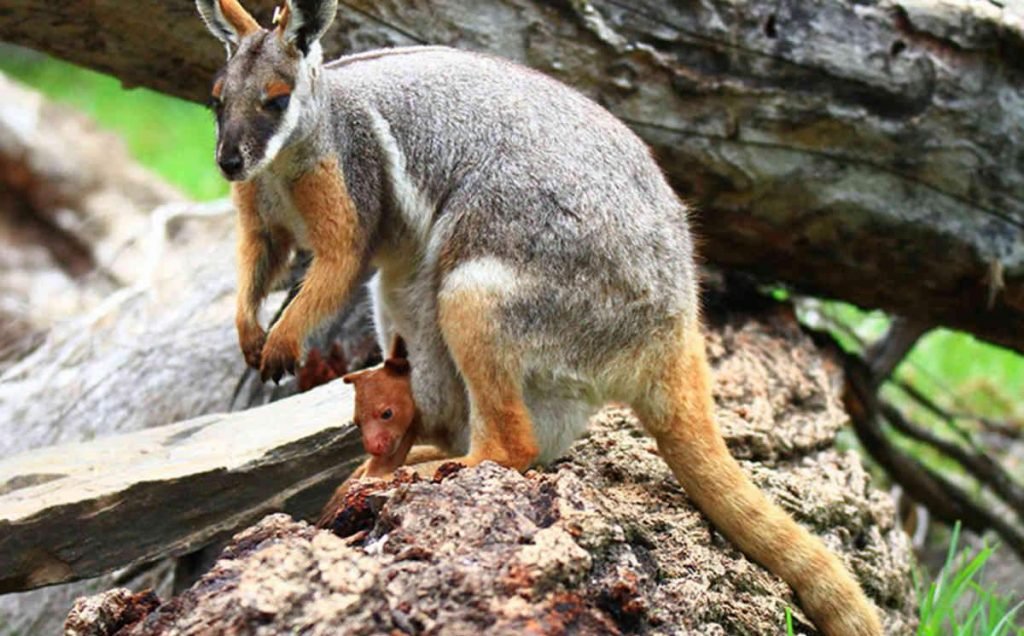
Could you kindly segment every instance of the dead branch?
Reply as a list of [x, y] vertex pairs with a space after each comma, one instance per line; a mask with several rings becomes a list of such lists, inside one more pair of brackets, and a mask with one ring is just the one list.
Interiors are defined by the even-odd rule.
[[[872, 458], [913, 498], [926, 506], [935, 517], [948, 524], [960, 521], [965, 529], [978, 533], [993, 529], [1018, 555], [1024, 556], [1024, 532], [977, 502], [960, 487], [896, 447], [881, 426], [882, 417], [889, 415], [902, 418], [900, 425], [908, 424], [907, 429], [928, 438], [935, 437], [904, 419], [895, 409], [887, 410], [877, 397], [878, 382], [870, 365], [863, 359], [842, 349], [829, 333], [807, 328], [819, 346], [827, 350], [841, 362], [845, 378], [843, 401], [859, 439]], [[988, 466], [956, 445], [952, 445], [950, 458], [962, 457], [968, 462], [964, 466], [983, 484], [988, 485], [1005, 501], [1003, 494], [1010, 493], [1010, 500], [1006, 502], [1019, 516], [1021, 508], [1013, 504], [1020, 496], [1019, 487], [1001, 470]], [[900, 336], [899, 340], [905, 344], [909, 340]], [[888, 347], [893, 351], [901, 347]]]

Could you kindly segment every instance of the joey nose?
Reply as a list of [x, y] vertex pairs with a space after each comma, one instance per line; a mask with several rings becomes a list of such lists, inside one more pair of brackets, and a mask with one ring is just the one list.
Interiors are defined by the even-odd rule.
[[226, 177], [230, 180], [234, 180], [241, 174], [243, 167], [243, 160], [240, 154], [228, 154], [218, 157], [218, 165]]

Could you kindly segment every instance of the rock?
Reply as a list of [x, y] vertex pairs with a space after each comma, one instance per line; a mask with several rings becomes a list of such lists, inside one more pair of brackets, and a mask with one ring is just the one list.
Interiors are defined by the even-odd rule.
[[[595, 418], [591, 434], [546, 471], [519, 474], [489, 463], [455, 472], [443, 480], [422, 481], [405, 474], [394, 482], [362, 482], [351, 494], [331, 533], [276, 514], [234, 537], [212, 570], [186, 592], [169, 600], [122, 634], [296, 633], [317, 634], [442, 633], [448, 634], [613, 633], [683, 634], [780, 633], [786, 606], [794, 608], [798, 629], [811, 631], [787, 585], [744, 557], [695, 510], [627, 409], [610, 407]], [[845, 418], [835, 399], [835, 373], [784, 315], [717, 319], [709, 337], [720, 417], [733, 448], [749, 448], [741, 464], [754, 482], [841, 555], [883, 613], [887, 634], [913, 634], [916, 602], [910, 572], [912, 559], [909, 542], [897, 525], [891, 499], [874, 489], [856, 454], [830, 448]]]
[[110, 439], [41, 449], [0, 461], [0, 594], [101, 575], [120, 567], [141, 565], [168, 556], [181, 556], [230, 535], [274, 510], [314, 517], [333, 490], [362, 460], [362, 446], [358, 431], [347, 422], [353, 410], [353, 387], [337, 382], [287, 400], [238, 413], [210, 415]]

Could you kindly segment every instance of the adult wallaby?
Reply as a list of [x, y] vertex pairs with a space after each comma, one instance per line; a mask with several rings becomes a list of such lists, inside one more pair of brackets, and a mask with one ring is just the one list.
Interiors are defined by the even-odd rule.
[[[487, 459], [520, 470], [558, 457], [585, 429], [589, 417], [607, 400], [630, 403], [691, 498], [731, 542], [794, 587], [806, 612], [827, 635], [880, 635], [876, 611], [836, 556], [759, 492], [731, 458], [715, 423], [698, 307], [698, 283], [687, 213], [642, 142], [616, 118], [585, 97], [544, 75], [496, 58], [437, 47], [393, 49], [351, 56], [324, 66], [318, 41], [333, 20], [337, 1], [289, 0], [267, 31], [234, 0], [196, 0], [209, 29], [229, 47], [229, 61], [213, 82], [212, 101], [218, 124], [217, 162], [232, 185], [240, 223], [238, 333], [246, 361], [276, 381], [300, 361], [303, 338], [344, 304], [366, 268], [377, 268], [372, 284], [377, 330], [384, 348], [397, 332], [407, 343], [421, 438], [440, 451], [410, 453], [416, 459], [448, 457], [471, 466]], [[257, 321], [257, 309], [294, 246], [314, 253], [303, 287], [267, 336]], [[431, 471], [438, 461], [419, 465]]]

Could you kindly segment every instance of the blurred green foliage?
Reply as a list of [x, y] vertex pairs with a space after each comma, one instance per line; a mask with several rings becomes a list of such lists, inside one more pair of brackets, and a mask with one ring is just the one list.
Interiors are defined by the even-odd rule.
[[214, 163], [215, 132], [212, 116], [201, 106], [145, 89], [125, 90], [117, 79], [29, 51], [5, 46], [0, 57], [0, 71], [36, 89], [55, 101], [74, 106], [91, 116], [104, 128], [120, 134], [135, 157], [143, 164], [192, 197], [205, 200], [225, 196], [228, 190]]
[[[978, 340], [968, 334], [942, 329], [933, 329], [923, 336], [893, 373], [893, 378], [914, 387], [947, 413], [960, 416], [956, 421], [959, 432], [908, 395], [893, 381], [882, 386], [881, 394], [911, 420], [924, 426], [940, 437], [962, 444], [961, 431], [976, 438], [983, 433], [982, 418], [1006, 424], [1011, 428], [1024, 429], [1024, 357], [1002, 348]], [[892, 320], [882, 311], [864, 311], [852, 305], [836, 301], [803, 300], [801, 319], [814, 327], [826, 327], [846, 350], [856, 352], [883, 336]], [[965, 474], [959, 464], [924, 444], [897, 434], [893, 442], [930, 467], [947, 475]], [[1019, 455], [1000, 453], [993, 449], [994, 456], [1015, 476], [1024, 474]], [[840, 438], [846, 447], [858, 447], [851, 433]]]
[[[936, 328], [923, 336], [900, 366], [895, 371], [896, 376], [917, 386], [946, 409], [956, 412], [970, 412], [982, 417], [1017, 420], [1024, 419], [1024, 358], [1010, 351], [978, 340], [967, 334]], [[820, 309], [830, 322], [844, 325], [849, 332], [835, 331], [835, 335], [848, 350], [858, 350], [857, 340], [872, 343], [884, 334], [891, 321], [882, 311], [862, 311], [851, 305], [839, 302], [824, 302]]]

